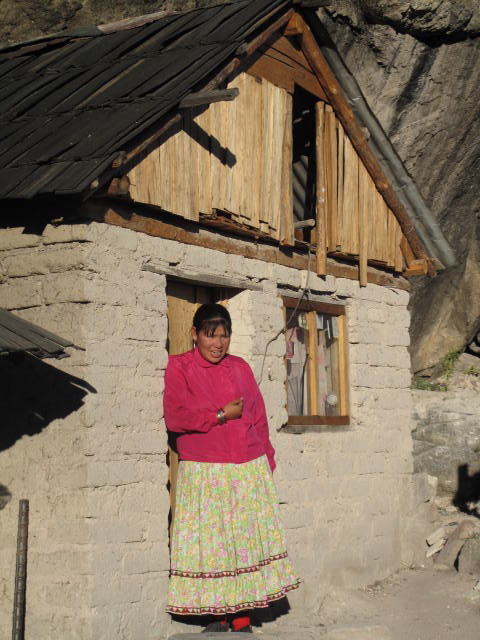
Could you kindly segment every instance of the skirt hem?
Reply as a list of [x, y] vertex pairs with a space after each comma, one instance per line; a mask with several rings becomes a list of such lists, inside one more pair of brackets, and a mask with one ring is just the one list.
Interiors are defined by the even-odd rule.
[[264, 599], [257, 601], [242, 603], [235, 605], [229, 605], [221, 607], [182, 607], [168, 606], [165, 610], [169, 613], [177, 615], [219, 615], [223, 614], [236, 613], [240, 611], [258, 608], [264, 608], [268, 607], [270, 603], [285, 597], [287, 593], [300, 587], [300, 579], [294, 583], [283, 588], [277, 593], [267, 595]]

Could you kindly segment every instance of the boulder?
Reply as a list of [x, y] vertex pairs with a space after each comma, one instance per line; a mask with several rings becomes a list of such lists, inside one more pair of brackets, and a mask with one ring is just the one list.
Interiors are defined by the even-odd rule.
[[465, 541], [458, 557], [458, 571], [462, 573], [468, 573], [480, 577], [480, 531], [471, 538]]

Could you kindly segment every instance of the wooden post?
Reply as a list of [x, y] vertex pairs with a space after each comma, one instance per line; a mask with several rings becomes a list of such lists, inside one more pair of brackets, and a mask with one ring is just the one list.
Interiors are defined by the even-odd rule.
[[19, 501], [18, 527], [16, 565], [14, 597], [12, 640], [24, 640], [26, 596], [27, 556], [28, 534], [29, 500], [23, 499]]

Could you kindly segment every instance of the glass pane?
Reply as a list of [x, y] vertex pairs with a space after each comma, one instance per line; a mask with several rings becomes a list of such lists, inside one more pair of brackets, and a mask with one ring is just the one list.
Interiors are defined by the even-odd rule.
[[318, 361], [318, 402], [320, 415], [328, 415], [333, 416], [340, 415], [340, 399], [339, 378], [338, 355], [338, 321], [337, 317], [322, 313], [316, 313], [317, 329]]
[[287, 381], [288, 388], [287, 399], [288, 415], [309, 415], [308, 398], [308, 352], [309, 336], [307, 326], [307, 314], [299, 311], [291, 318], [287, 315], [289, 319], [286, 334], [286, 347]]

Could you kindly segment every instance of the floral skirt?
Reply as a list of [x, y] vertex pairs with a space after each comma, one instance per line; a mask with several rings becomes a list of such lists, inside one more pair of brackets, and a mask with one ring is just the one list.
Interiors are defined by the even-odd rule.
[[287, 592], [299, 586], [299, 581], [288, 559], [283, 532], [279, 520], [277, 496], [267, 459], [263, 457], [241, 464], [180, 461], [178, 475], [175, 517], [172, 538], [170, 582], [167, 611], [177, 614], [222, 614], [268, 606], [269, 602], [282, 598]]

